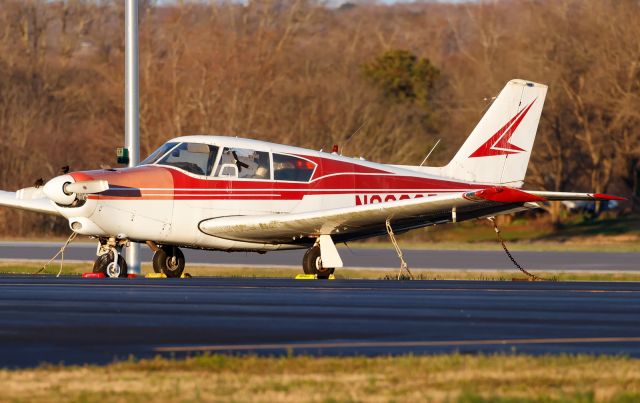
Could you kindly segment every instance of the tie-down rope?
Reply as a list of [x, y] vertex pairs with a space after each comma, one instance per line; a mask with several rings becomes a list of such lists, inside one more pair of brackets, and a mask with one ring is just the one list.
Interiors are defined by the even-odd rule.
[[401, 262], [401, 266], [396, 279], [400, 280], [402, 275], [404, 269], [409, 275], [410, 279], [414, 279], [413, 275], [409, 269], [408, 265], [404, 259], [402, 251], [396, 239], [390, 223], [390, 219], [386, 219], [386, 229], [390, 239], [396, 251]]
[[40, 273], [55, 259], [60, 255], [61, 257], [60, 265], [60, 269], [56, 277], [59, 277], [61, 274], [63, 269], [64, 255], [64, 251], [67, 246], [76, 238], [78, 234], [76, 232], [72, 232], [72, 233], [64, 244], [58, 252], [46, 263], [36, 272], [32, 274], [36, 275]]
[[498, 241], [501, 243], [502, 247], [509, 258], [516, 267], [533, 281], [543, 281], [546, 280], [536, 275], [531, 273], [526, 270], [517, 262], [508, 249], [501, 235], [500, 229], [498, 227], [496, 222], [495, 217], [486, 217], [492, 223], [497, 236]]

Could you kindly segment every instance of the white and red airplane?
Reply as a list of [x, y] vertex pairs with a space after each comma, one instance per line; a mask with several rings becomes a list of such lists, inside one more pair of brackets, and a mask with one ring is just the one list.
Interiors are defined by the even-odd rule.
[[442, 167], [388, 165], [340, 155], [254, 140], [220, 136], [186, 136], [170, 140], [134, 168], [74, 172], [53, 178], [42, 187], [33, 187], [11, 192], [0, 191], [0, 205], [67, 217], [72, 231], [99, 239], [98, 254], [93, 270], [111, 277], [127, 276], [127, 267], [120, 251], [129, 242], [146, 242], [154, 251], [153, 268], [169, 277], [179, 277], [184, 270], [185, 258], [179, 247], [214, 250], [263, 252], [286, 249], [308, 249], [303, 260], [304, 273], [327, 276], [343, 264], [334, 244], [385, 234], [387, 220], [397, 233], [427, 226], [511, 213], [539, 207], [540, 202], [560, 200], [609, 200], [621, 198], [602, 194], [574, 193], [521, 190], [547, 90], [547, 86], [521, 80], [511, 80], [504, 88], [449, 164]]

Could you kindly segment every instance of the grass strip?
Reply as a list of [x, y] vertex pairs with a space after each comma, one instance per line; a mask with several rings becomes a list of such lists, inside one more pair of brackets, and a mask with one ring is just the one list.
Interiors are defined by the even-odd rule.
[[[301, 273], [301, 269], [285, 267], [262, 267], [258, 268], [237, 266], [188, 266], [185, 271], [194, 276], [205, 277], [250, 278], [292, 278]], [[527, 280], [526, 276], [516, 270], [511, 271], [473, 270], [444, 270], [410, 269], [417, 280], [467, 280], [500, 281]], [[537, 276], [553, 281], [640, 281], [640, 272], [544, 272], [534, 271]], [[371, 269], [363, 268], [353, 269], [345, 268], [336, 270], [336, 279], [351, 280], [363, 279], [370, 280], [396, 280], [398, 270]], [[0, 273], [11, 274], [33, 274], [41, 268], [42, 264], [17, 262], [0, 262]], [[85, 272], [91, 272], [92, 265], [87, 263], [64, 263], [62, 275], [69, 276], [78, 276]], [[56, 275], [60, 268], [59, 264], [53, 263], [39, 274], [46, 275]], [[142, 269], [143, 275], [152, 272], [150, 264], [143, 264]]]
[[20, 402], [74, 402], [81, 401], [126, 402], [152, 401], [157, 402], [207, 401], [254, 402], [390, 402], [395, 401], [474, 402], [640, 402], [640, 360], [623, 357], [494, 355], [471, 355], [450, 354], [427, 356], [313, 358], [305, 356], [270, 357], [218, 355], [202, 355], [180, 360], [160, 358], [122, 362], [104, 366], [42, 366], [35, 369], [13, 370], [0, 370], [1, 400]]

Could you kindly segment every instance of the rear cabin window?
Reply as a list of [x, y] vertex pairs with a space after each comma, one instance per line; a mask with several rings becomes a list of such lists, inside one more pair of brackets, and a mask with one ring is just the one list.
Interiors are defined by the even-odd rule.
[[269, 153], [265, 152], [239, 148], [232, 148], [226, 147], [223, 151], [218, 166], [216, 176], [221, 177], [226, 177], [263, 180], [267, 180], [271, 179], [271, 173], [269, 157]]
[[218, 151], [218, 147], [212, 145], [197, 143], [182, 143], [168, 154], [158, 162], [158, 164], [172, 166], [176, 167], [197, 175], [209, 175], [213, 168]]
[[312, 177], [316, 164], [310, 161], [298, 157], [287, 155], [277, 154], [273, 154], [274, 179], [277, 180], [287, 181], [308, 182]]

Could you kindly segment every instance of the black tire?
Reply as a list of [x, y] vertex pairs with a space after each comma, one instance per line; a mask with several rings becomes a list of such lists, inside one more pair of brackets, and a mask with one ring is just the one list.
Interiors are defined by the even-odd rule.
[[335, 268], [327, 268], [322, 265], [321, 253], [320, 252], [320, 247], [317, 245], [309, 249], [305, 254], [303, 261], [303, 269], [306, 274], [315, 274], [320, 279], [327, 279], [330, 275], [334, 273]]
[[[109, 272], [109, 266], [113, 261], [113, 252], [109, 252], [102, 255], [98, 256], [94, 263], [92, 272], [97, 273], [102, 273], [106, 275], [104, 276], [110, 277]], [[123, 278], [128, 277], [128, 269], [126, 261], [121, 255], [118, 255], [118, 264], [120, 271], [118, 277]]]
[[180, 278], [185, 268], [185, 256], [179, 248], [170, 246], [165, 246], [156, 251], [153, 258], [153, 265], [154, 271], [158, 273], [161, 272], [165, 274], [168, 278]]
[[314, 274], [309, 266], [308, 261], [308, 256], [313, 248], [309, 248], [305, 253], [302, 261], [303, 267], [303, 272], [306, 274]]
[[155, 250], [152, 260], [152, 267], [155, 273], [162, 273], [162, 266], [161, 261], [164, 261], [166, 254], [161, 254], [157, 253], [162, 250], [160, 246], [156, 252]]

